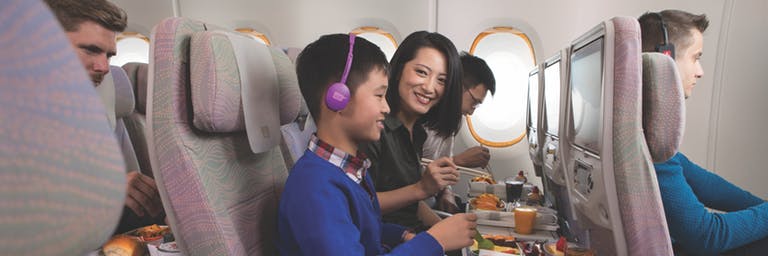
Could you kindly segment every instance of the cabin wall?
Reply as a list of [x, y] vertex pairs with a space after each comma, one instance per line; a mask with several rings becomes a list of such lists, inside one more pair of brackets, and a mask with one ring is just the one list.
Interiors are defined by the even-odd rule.
[[[710, 111], [711, 123], [710, 135], [701, 140], [708, 143], [707, 165], [728, 180], [764, 199], [768, 198], [768, 187], [764, 185], [768, 180], [768, 172], [764, 161], [768, 152], [768, 113], [768, 102], [765, 98], [768, 94], [768, 74], [765, 62], [768, 58], [765, 48], [768, 43], [768, 34], [763, 32], [768, 26], [768, 2], [762, 0], [740, 1], [726, 1], [724, 30], [720, 32], [716, 68], [711, 74], [716, 85], [712, 88], [699, 88], [704, 90], [711, 89], [714, 95], [709, 110], [704, 103], [701, 111]], [[708, 39], [716, 42], [718, 34], [710, 33]]]
[[[266, 1], [232, 0], [230, 4], [225, 7], [218, 1], [199, 0], [184, 0], [181, 10], [182, 16], [208, 21], [224, 21], [215, 23], [230, 28], [243, 27], [251, 27], [265, 34], [273, 40], [273, 44], [284, 47], [303, 47], [323, 35], [333, 33], [346, 33], [360, 26], [376, 26], [392, 32], [397, 41], [401, 41], [410, 31], [425, 30], [431, 22], [429, 17], [430, 9], [430, 1], [409, 1], [405, 0], [385, 1], [354, 1], [340, 0], [318, 1], [289, 0], [283, 1]], [[218, 9], [222, 11], [210, 11]]]

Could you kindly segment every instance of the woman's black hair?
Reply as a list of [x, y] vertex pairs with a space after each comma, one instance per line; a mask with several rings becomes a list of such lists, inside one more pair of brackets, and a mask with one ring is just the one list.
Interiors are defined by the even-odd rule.
[[399, 92], [399, 85], [405, 64], [413, 59], [419, 49], [427, 47], [435, 49], [442, 53], [445, 58], [447, 66], [446, 69], [447, 74], [445, 82], [445, 89], [443, 95], [436, 105], [431, 108], [421, 119], [425, 126], [436, 131], [439, 136], [445, 137], [455, 135], [458, 131], [461, 118], [462, 68], [458, 52], [454, 44], [447, 38], [440, 34], [423, 31], [419, 31], [411, 34], [404, 39], [393, 56], [390, 62], [390, 66], [389, 85], [386, 97], [391, 110], [391, 114], [396, 114], [400, 111], [401, 99]]

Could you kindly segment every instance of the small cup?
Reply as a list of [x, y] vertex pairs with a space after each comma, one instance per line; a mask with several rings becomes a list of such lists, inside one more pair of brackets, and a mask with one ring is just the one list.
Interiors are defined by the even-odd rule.
[[531, 234], [533, 231], [533, 227], [535, 224], [537, 214], [537, 210], [535, 208], [527, 207], [518, 207], [514, 209], [515, 233], [522, 234]]
[[521, 196], [523, 188], [524, 183], [521, 181], [514, 180], [508, 177], [505, 181], [506, 190], [507, 202], [511, 202], [513, 203], [519, 200]]

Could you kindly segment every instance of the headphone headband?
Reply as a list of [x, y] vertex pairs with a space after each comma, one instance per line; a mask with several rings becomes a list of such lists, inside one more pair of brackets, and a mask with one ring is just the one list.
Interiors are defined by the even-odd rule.
[[330, 110], [335, 111], [340, 111], [344, 109], [348, 103], [351, 94], [349, 89], [346, 83], [351, 67], [353, 60], [353, 54], [354, 44], [356, 36], [352, 32], [349, 35], [349, 48], [348, 52], [344, 70], [340, 81], [332, 84], [327, 90], [325, 99], [326, 105]]
[[650, 12], [649, 14], [653, 15], [657, 17], [660, 23], [660, 27], [663, 37], [664, 42], [656, 45], [655, 50], [658, 52], [662, 53], [671, 57], [674, 59], [675, 57], [675, 52], [674, 45], [668, 41], [668, 30], [663, 18], [662, 14], [658, 12]]
[[353, 59], [353, 55], [354, 43], [356, 38], [355, 34], [351, 33], [349, 35], [349, 48], [346, 62], [345, 67], [340, 83], [346, 84], [346, 82], [351, 66]]
[[668, 37], [668, 32], [667, 27], [665, 23], [662, 15], [658, 12], [651, 12], [651, 14], [657, 16], [660, 23], [660, 29], [662, 32], [663, 37], [664, 41], [663, 43], [664, 45], [668, 45], [669, 44]]

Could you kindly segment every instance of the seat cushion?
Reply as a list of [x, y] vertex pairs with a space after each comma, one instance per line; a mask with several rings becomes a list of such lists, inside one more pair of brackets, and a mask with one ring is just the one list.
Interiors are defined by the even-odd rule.
[[137, 112], [142, 114], [146, 114], [147, 94], [147, 87], [148, 83], [147, 79], [148, 73], [148, 64], [146, 63], [130, 62], [132, 63], [125, 63], [122, 67], [126, 72], [131, 83], [134, 88], [135, 102], [135, 108]]
[[674, 61], [671, 57], [658, 53], [643, 53], [643, 125], [646, 141], [654, 163], [665, 162], [676, 154], [682, 142], [685, 122], [685, 112], [684, 95], [681, 80]]
[[[255, 110], [260, 111], [257, 115], [261, 117], [278, 114], [280, 126], [293, 121], [297, 118], [301, 107], [301, 98], [294, 67], [286, 55], [279, 49], [268, 47], [268, 52], [273, 63], [271, 67], [257, 67], [261, 70], [245, 70], [238, 66], [237, 56], [242, 56], [248, 47], [258, 48], [267, 47], [262, 44], [253, 44], [243, 48], [233, 47], [232, 37], [244, 37], [238, 33], [223, 31], [207, 31], [196, 33], [191, 40], [191, 64], [190, 62], [194, 118], [194, 126], [201, 130], [211, 132], [236, 132], [245, 130], [245, 123], [242, 91], [247, 73], [260, 73], [250, 86], [259, 87], [265, 87], [267, 83], [278, 82], [279, 99], [258, 101]], [[255, 61], [247, 58], [246, 62]]]
[[114, 82], [115, 90], [115, 112], [117, 118], [123, 118], [127, 117], [134, 112], [135, 106], [135, 99], [133, 91], [133, 87], [129, 78], [126, 73], [121, 67], [115, 66], [110, 66], [110, 73]]

